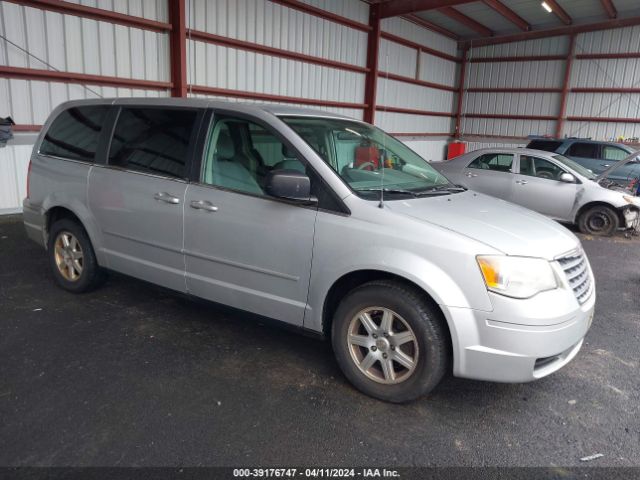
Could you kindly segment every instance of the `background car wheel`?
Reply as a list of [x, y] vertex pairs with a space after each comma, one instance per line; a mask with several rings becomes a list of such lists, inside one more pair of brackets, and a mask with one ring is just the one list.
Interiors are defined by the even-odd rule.
[[616, 211], [609, 207], [603, 206], [597, 206], [589, 209], [581, 215], [578, 224], [580, 231], [586, 234], [608, 236], [613, 234], [619, 228], [619, 218]]
[[103, 280], [105, 276], [104, 272], [98, 265], [92, 245], [86, 232], [82, 226], [70, 219], [61, 219], [52, 225], [49, 233], [48, 246], [48, 252], [50, 264], [55, 280], [62, 288], [75, 293], [79, 293], [89, 291], [97, 287]]
[[449, 339], [442, 314], [425, 298], [424, 292], [396, 281], [374, 281], [356, 288], [343, 299], [335, 314], [332, 327], [332, 344], [338, 362], [343, 372], [353, 385], [365, 394], [382, 400], [399, 403], [413, 400], [429, 392], [437, 385], [448, 368], [449, 362]]

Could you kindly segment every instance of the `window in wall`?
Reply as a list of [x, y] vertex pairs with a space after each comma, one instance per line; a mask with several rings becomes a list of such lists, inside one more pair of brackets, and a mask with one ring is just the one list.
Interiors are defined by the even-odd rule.
[[482, 169], [505, 172], [510, 172], [513, 161], [513, 154], [495, 153], [487, 154], [482, 155], [469, 164], [468, 168]]
[[197, 114], [196, 110], [156, 108], [141, 108], [123, 107], [118, 118], [110, 149], [109, 164], [137, 171], [173, 177], [182, 178], [186, 177], [186, 165], [189, 145]]
[[46, 133], [39, 149], [40, 154], [49, 155], [65, 158], [90, 162], [94, 162], [100, 134], [109, 108], [108, 104], [96, 106], [85, 106], [70, 108], [58, 115]]

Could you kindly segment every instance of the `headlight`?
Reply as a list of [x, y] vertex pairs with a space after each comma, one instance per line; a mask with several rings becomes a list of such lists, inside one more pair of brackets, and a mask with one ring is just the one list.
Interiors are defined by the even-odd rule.
[[634, 205], [640, 205], [640, 200], [637, 200], [637, 197], [627, 196], [628, 195], [623, 195], [623, 199], [628, 203]]
[[486, 256], [478, 256], [477, 261], [485, 281], [488, 290], [510, 297], [521, 298], [529, 298], [543, 291], [552, 290], [558, 287], [556, 277], [550, 263], [543, 259], [538, 258], [507, 256], [490, 255]]

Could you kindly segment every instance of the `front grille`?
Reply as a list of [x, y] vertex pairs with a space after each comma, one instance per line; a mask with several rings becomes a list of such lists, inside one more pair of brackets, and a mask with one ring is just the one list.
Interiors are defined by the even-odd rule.
[[578, 250], [558, 259], [559, 262], [566, 275], [569, 284], [573, 290], [578, 302], [582, 305], [589, 297], [593, 287], [593, 282], [588, 265], [587, 258], [582, 250]]

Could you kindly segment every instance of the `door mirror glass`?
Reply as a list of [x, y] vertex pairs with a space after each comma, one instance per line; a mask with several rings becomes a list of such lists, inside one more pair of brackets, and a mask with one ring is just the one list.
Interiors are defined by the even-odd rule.
[[560, 181], [567, 183], [575, 183], [576, 179], [575, 179], [574, 175], [573, 175], [569, 173], [562, 173], [560, 177]]
[[283, 169], [270, 172], [267, 178], [266, 190], [269, 195], [279, 198], [303, 202], [315, 203], [311, 195], [311, 183], [309, 177], [304, 173], [297, 170], [289, 169]]

